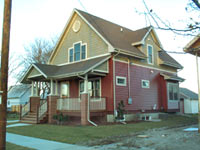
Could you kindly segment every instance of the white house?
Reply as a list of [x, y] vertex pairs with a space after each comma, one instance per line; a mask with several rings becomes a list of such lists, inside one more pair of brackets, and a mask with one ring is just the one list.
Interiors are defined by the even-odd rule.
[[180, 99], [183, 103], [183, 107], [182, 109], [185, 114], [194, 114], [198, 113], [198, 94], [197, 94], [194, 92], [186, 88], [180, 88], [180, 92], [179, 90], [180, 95]]
[[23, 84], [25, 85], [17, 85], [13, 86], [9, 89], [8, 94], [7, 106], [8, 110], [11, 110], [11, 108], [13, 105], [18, 106], [16, 105], [24, 104], [28, 101], [31, 94], [31, 85], [27, 85]]

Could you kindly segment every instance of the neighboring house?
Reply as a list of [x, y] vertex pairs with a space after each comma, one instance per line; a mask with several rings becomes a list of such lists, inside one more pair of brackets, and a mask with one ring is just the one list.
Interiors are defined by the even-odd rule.
[[184, 110], [183, 112], [187, 114], [193, 114], [198, 113], [198, 94], [197, 94], [194, 92], [186, 88], [180, 88], [180, 100], [181, 100], [185, 101], [182, 103], [184, 104], [183, 107], [184, 105], [183, 110]]
[[7, 105], [8, 110], [11, 110], [11, 107], [14, 106], [19, 106], [19, 105], [27, 103], [29, 100], [29, 98], [31, 94], [31, 86], [29, 85], [24, 84], [22, 85], [17, 85], [10, 87], [9, 92], [8, 90]]
[[[123, 100], [125, 106], [126, 114], [146, 113], [151, 112], [175, 112], [179, 111], [179, 83], [184, 80], [177, 76], [177, 71], [183, 68], [180, 64], [164, 51], [155, 30], [151, 26], [134, 31], [79, 10], [75, 9], [72, 13], [54, 50], [49, 60], [48, 64], [33, 64], [25, 74], [21, 82], [24, 83], [32, 83], [32, 87], [38, 88], [38, 82], [49, 82], [51, 86], [51, 93], [48, 98], [48, 106], [42, 106], [48, 109], [48, 122], [52, 124], [52, 115], [57, 113], [62, 112], [70, 116], [81, 116], [81, 120], [84, 120], [84, 113], [82, 110], [86, 108], [81, 106], [84, 101], [84, 94], [89, 92], [90, 98], [90, 111], [91, 119], [98, 118], [107, 118], [107, 121], [113, 121], [116, 115], [118, 103]], [[33, 92], [30, 102], [40, 101], [37, 99], [38, 93]], [[39, 109], [32, 108], [28, 111], [34, 111]], [[24, 114], [29, 113], [24, 111]]]

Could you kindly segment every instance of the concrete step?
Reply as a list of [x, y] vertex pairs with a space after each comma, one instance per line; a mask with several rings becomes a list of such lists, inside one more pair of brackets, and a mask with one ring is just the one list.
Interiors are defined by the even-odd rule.
[[21, 121], [20, 119], [20, 123], [24, 123], [33, 124], [37, 124], [37, 122], [36, 121], [26, 120], [22, 119]]

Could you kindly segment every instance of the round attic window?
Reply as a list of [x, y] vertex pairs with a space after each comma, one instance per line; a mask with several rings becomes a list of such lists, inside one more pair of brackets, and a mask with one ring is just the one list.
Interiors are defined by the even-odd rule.
[[73, 25], [73, 27], [72, 27], [74, 32], [78, 32], [80, 29], [81, 24], [79, 20], [76, 20]]

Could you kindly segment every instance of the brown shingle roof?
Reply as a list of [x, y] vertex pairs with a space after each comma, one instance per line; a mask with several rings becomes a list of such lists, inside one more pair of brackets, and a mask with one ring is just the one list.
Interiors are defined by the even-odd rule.
[[[118, 49], [120, 49], [128, 51], [128, 52], [141, 57], [146, 57], [139, 49], [134, 46], [131, 45], [131, 44], [136, 42], [140, 42], [149, 30], [150, 27], [134, 31], [122, 26], [115, 24], [111, 22], [95, 16], [82, 11], [76, 9], [97, 31], [115, 48]], [[124, 31], [121, 31], [121, 27], [122, 29]]]
[[159, 50], [159, 58], [163, 61], [165, 65], [169, 65], [179, 69], [182, 69], [184, 67], [178, 63], [178, 62], [165, 52], [166, 51], [161, 50], [160, 52]]
[[[151, 26], [137, 30], [134, 31], [111, 22], [95, 16], [93, 15], [80, 10], [76, 9], [94, 28], [111, 44], [114, 48], [123, 50], [134, 55], [141, 57], [146, 57], [145, 54], [140, 51], [136, 46], [132, 46], [133, 42], [134, 43], [142, 42], [145, 36], [149, 31], [152, 27]], [[180, 64], [169, 55], [165, 52], [161, 51], [159, 54], [160, 59], [166, 64], [164, 65], [169, 65], [178, 68], [183, 68]], [[124, 30], [122, 31], [121, 32], [121, 27]]]
[[86, 61], [77, 62], [77, 63], [68, 64], [61, 66], [50, 65], [44, 64], [34, 64], [39, 70], [47, 76], [47, 78], [58, 77], [65, 77], [76, 74], [77, 73], [83, 73], [90, 70], [106, 61], [111, 57], [109, 56], [101, 56], [103, 57], [93, 58], [95, 59], [90, 59]]

